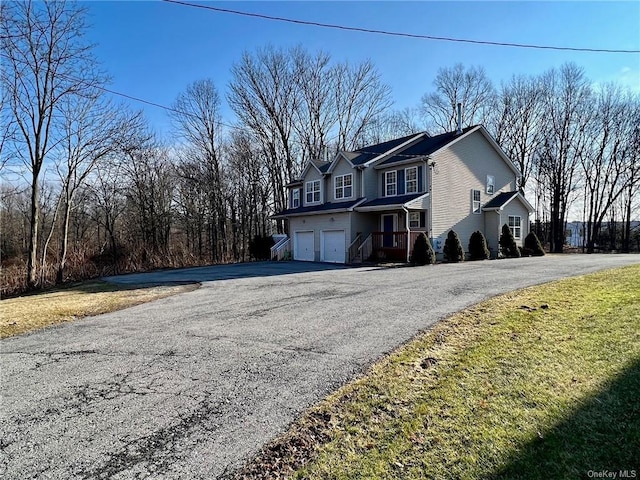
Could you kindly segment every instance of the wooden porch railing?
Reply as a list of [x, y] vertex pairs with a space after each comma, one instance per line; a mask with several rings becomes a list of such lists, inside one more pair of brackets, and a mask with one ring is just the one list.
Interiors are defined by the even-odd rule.
[[407, 247], [410, 255], [411, 251], [418, 235], [426, 232], [415, 231], [411, 231], [407, 242], [407, 231], [402, 232], [376, 232], [372, 233], [372, 250], [377, 253], [379, 257], [383, 259], [399, 261], [407, 261]]

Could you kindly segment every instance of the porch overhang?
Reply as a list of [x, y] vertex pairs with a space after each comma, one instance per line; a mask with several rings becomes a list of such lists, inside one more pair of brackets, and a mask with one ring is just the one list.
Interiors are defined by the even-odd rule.
[[356, 206], [366, 201], [366, 197], [352, 201], [336, 203], [327, 203], [318, 205], [303, 207], [299, 207], [295, 209], [288, 209], [273, 215], [269, 218], [276, 219], [284, 219], [292, 217], [327, 214], [350, 212], [353, 211]]
[[530, 214], [534, 212], [534, 208], [533, 207], [520, 192], [501, 192], [493, 199], [480, 209], [484, 212], [493, 211], [499, 212], [503, 210], [509, 203], [515, 199], [518, 199], [527, 209]]
[[369, 212], [395, 210], [407, 209], [408, 210], [423, 210], [422, 205], [418, 205], [421, 201], [429, 196], [429, 192], [422, 194], [415, 194], [392, 197], [384, 197], [367, 202], [364, 203], [354, 208], [355, 211], [362, 212]]

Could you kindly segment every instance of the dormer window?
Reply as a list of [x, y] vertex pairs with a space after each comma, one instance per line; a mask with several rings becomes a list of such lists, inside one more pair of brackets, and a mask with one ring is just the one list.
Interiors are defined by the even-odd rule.
[[418, 167], [411, 167], [405, 169], [405, 193], [407, 194], [414, 193], [418, 192]]
[[349, 198], [353, 196], [353, 176], [351, 173], [343, 175], [336, 176], [334, 180], [335, 184], [335, 198], [340, 199]]
[[292, 191], [292, 199], [291, 208], [298, 208], [300, 205], [300, 189], [297, 188]]
[[486, 175], [486, 193], [490, 195], [493, 195], [495, 190], [495, 180], [494, 176], [490, 175]]
[[391, 171], [385, 172], [385, 196], [393, 196], [397, 195], [397, 171]]
[[305, 190], [306, 202], [307, 204], [316, 203], [320, 203], [320, 180], [314, 180], [305, 183]]

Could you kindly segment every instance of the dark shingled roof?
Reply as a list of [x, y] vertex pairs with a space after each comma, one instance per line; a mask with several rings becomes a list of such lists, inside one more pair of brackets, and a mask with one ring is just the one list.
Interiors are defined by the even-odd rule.
[[360, 165], [398, 146], [421, 133], [417, 133], [378, 144], [368, 146], [355, 150], [354, 153], [358, 153], [359, 155], [350, 161], [355, 165]]
[[[396, 155], [392, 156], [379, 164], [380, 165], [389, 165], [397, 162], [409, 160], [411, 156], [417, 156], [415, 157], [430, 155], [452, 141], [459, 136], [454, 132], [448, 132], [440, 135], [425, 138], [407, 148], [402, 150]], [[473, 126], [463, 129], [463, 133], [466, 133], [472, 129], [476, 127]]]
[[326, 172], [329, 168], [331, 164], [331, 162], [326, 162], [318, 160], [311, 160], [311, 161], [318, 169], [321, 173], [326, 173]]
[[403, 195], [397, 196], [383, 197], [379, 198], [366, 202], [358, 207], [368, 207], [377, 206], [392, 205], [403, 204], [413, 200], [421, 196], [425, 195], [425, 193], [417, 193], [413, 194]]
[[513, 197], [519, 193], [516, 191], [509, 192], [501, 192], [482, 207], [486, 209], [500, 208], [513, 198]]
[[275, 214], [274, 217], [289, 216], [299, 214], [325, 211], [347, 209], [352, 207], [363, 199], [361, 198], [355, 200], [344, 202], [338, 202], [334, 203], [328, 202], [323, 204], [308, 206], [300, 207], [292, 209], [287, 209]]

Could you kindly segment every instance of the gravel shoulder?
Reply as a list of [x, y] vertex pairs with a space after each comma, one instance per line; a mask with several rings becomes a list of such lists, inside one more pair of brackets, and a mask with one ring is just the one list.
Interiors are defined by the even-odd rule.
[[331, 268], [292, 262], [287, 270], [280, 265], [254, 264], [253, 269], [243, 266], [217, 274], [218, 267], [183, 274], [203, 281], [201, 289], [116, 312], [0, 341], [2, 402], [0, 414], [0, 475], [4, 478], [217, 478], [237, 467], [265, 443], [282, 432], [304, 410], [359, 374], [369, 364], [447, 315], [494, 295], [547, 281], [640, 262], [639, 255], [552, 255], [544, 257], [408, 268]]

